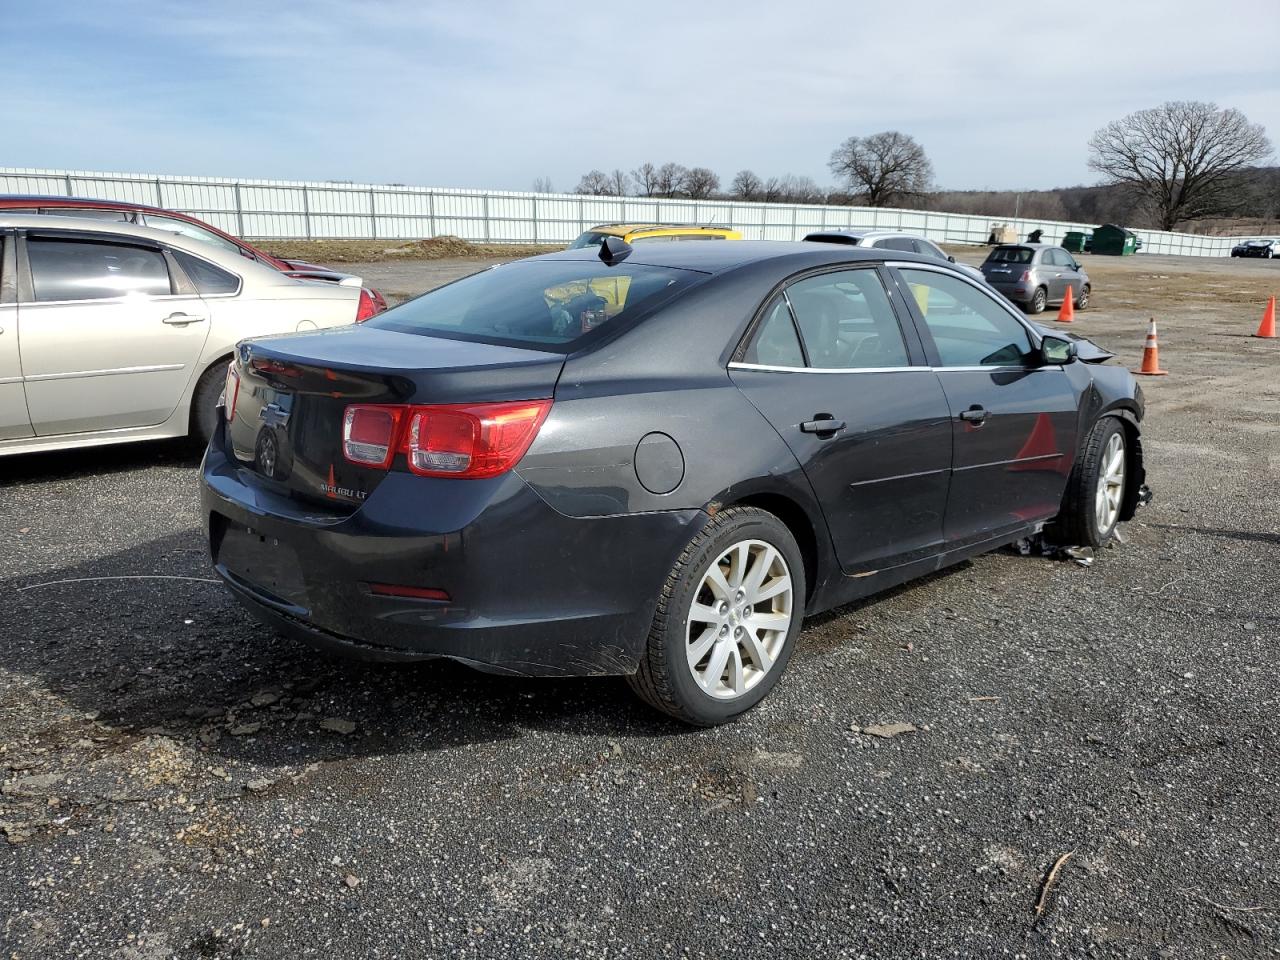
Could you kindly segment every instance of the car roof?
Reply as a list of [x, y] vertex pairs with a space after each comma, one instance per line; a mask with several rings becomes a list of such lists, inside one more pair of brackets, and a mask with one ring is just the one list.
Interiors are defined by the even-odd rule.
[[[724, 273], [749, 264], [792, 261], [796, 269], [842, 262], [900, 260], [935, 265], [940, 263], [938, 259], [904, 251], [877, 249], [829, 243], [796, 241], [744, 241], [729, 243], [636, 245], [623, 263], [684, 269], [710, 274]], [[577, 248], [529, 258], [535, 260], [591, 261], [599, 259], [599, 248]]]
[[241, 275], [254, 271], [262, 271], [261, 279], [270, 284], [273, 278], [289, 279], [285, 274], [242, 255], [175, 232], [121, 221], [104, 221], [99, 219], [43, 214], [12, 214], [0, 210], [0, 229], [24, 229], [44, 232], [57, 231], [72, 231], [83, 234], [100, 233], [106, 238], [112, 236], [138, 239], [172, 247], [200, 257]]
[[73, 205], [92, 206], [110, 209], [137, 210], [151, 210], [159, 212], [171, 212], [157, 206], [134, 202], [59, 195], [11, 194], [0, 194], [0, 207], [23, 205]]

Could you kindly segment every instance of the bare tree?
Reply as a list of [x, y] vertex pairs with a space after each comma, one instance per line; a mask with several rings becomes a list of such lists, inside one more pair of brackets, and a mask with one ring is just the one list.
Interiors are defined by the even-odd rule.
[[630, 193], [631, 185], [631, 176], [621, 169], [616, 168], [608, 175], [610, 190], [610, 194], [618, 196], [626, 196]]
[[763, 181], [759, 189], [759, 194], [758, 199], [765, 202], [781, 202], [781, 180], [777, 177], [771, 177]]
[[1235, 174], [1268, 158], [1273, 150], [1262, 125], [1252, 123], [1237, 109], [1220, 109], [1216, 104], [1192, 101], [1173, 101], [1154, 108], [1135, 112], [1096, 131], [1089, 143], [1089, 166], [1112, 183], [1129, 185], [1154, 205], [1161, 229], [1172, 230], [1181, 221], [1217, 212], [1228, 193], [1238, 185]]
[[782, 202], [797, 203], [821, 203], [825, 198], [826, 192], [816, 184], [811, 177], [787, 174], [776, 180], [777, 199]]
[[656, 172], [655, 195], [667, 197], [673, 197], [678, 194], [684, 183], [688, 171], [684, 166], [671, 162], [663, 164]]
[[545, 176], [535, 178], [532, 187], [533, 192], [542, 193], [550, 193], [554, 192], [554, 188], [550, 178]]
[[682, 182], [682, 191], [692, 199], [706, 199], [719, 189], [720, 183], [719, 177], [711, 169], [704, 167], [693, 167], [686, 172]]
[[640, 195], [651, 198], [657, 191], [658, 179], [658, 170], [652, 162], [644, 162], [631, 172], [631, 176], [637, 187]]
[[576, 194], [603, 196], [613, 195], [610, 176], [599, 170], [593, 170], [583, 175], [575, 189]]
[[745, 169], [738, 172], [733, 178], [730, 189], [733, 196], [740, 199], [750, 201], [758, 200], [763, 184], [759, 176], [749, 169]]
[[864, 195], [868, 205], [878, 207], [891, 205], [904, 199], [920, 195], [928, 191], [933, 175], [932, 167], [922, 146], [910, 136], [897, 131], [886, 131], [866, 137], [850, 137], [832, 153], [829, 163], [832, 173], [846, 180], [853, 189]]

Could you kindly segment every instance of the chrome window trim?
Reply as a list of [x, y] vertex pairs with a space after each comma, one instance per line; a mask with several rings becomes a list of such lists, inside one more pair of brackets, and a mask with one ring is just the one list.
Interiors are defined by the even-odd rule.
[[[728, 366], [729, 370], [770, 370], [779, 374], [915, 374], [920, 371], [926, 374], [934, 367], [922, 366], [775, 366], [771, 364], [752, 364], [739, 360], [732, 360]], [[983, 367], [989, 370], [993, 367]]]
[[734, 369], [789, 373], [834, 374], [908, 373], [921, 372], [943, 373], [952, 372], [1025, 373], [1050, 370], [1060, 372], [1064, 369], [1062, 365], [1053, 364], [1037, 367], [1031, 367], [1003, 365], [978, 365], [938, 367], [920, 365], [914, 366], [837, 368], [792, 367], [758, 364], [740, 361], [731, 361], [728, 365], [728, 369]]

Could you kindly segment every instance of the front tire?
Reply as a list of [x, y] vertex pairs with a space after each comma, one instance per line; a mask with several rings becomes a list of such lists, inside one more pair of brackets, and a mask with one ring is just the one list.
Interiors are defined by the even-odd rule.
[[1080, 295], [1075, 299], [1074, 306], [1075, 310], [1083, 310], [1087, 308], [1089, 301], [1092, 287], [1088, 284], [1084, 284], [1081, 289]]
[[1061, 513], [1054, 524], [1053, 537], [1064, 546], [1088, 546], [1096, 549], [1105, 545], [1113, 536], [1123, 507], [1129, 467], [1128, 438], [1124, 426], [1117, 417], [1105, 416], [1098, 420], [1087, 438], [1069, 479]]
[[1034, 292], [1031, 299], [1027, 305], [1027, 312], [1031, 314], [1039, 314], [1044, 312], [1047, 304], [1047, 290], [1043, 287], [1038, 287]]
[[717, 514], [683, 551], [664, 584], [639, 670], [627, 680], [632, 689], [651, 706], [689, 724], [707, 726], [728, 722], [758, 704], [776, 684], [787, 665], [803, 620], [806, 586], [803, 559], [793, 534], [775, 515], [753, 507], [732, 507]]

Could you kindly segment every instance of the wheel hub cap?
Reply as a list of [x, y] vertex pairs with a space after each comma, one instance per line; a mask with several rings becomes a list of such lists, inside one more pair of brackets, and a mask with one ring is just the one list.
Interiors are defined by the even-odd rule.
[[694, 596], [687, 621], [686, 648], [688, 666], [695, 681], [704, 692], [718, 699], [736, 699], [757, 685], [771, 670], [786, 641], [795, 611], [792, 582], [786, 561], [777, 549], [762, 541], [750, 540], [736, 543], [723, 552], [707, 569]]
[[1126, 471], [1124, 441], [1120, 432], [1111, 436], [1101, 457], [1098, 484], [1095, 496], [1095, 511], [1097, 527], [1100, 535], [1107, 536], [1118, 521], [1123, 498]]

